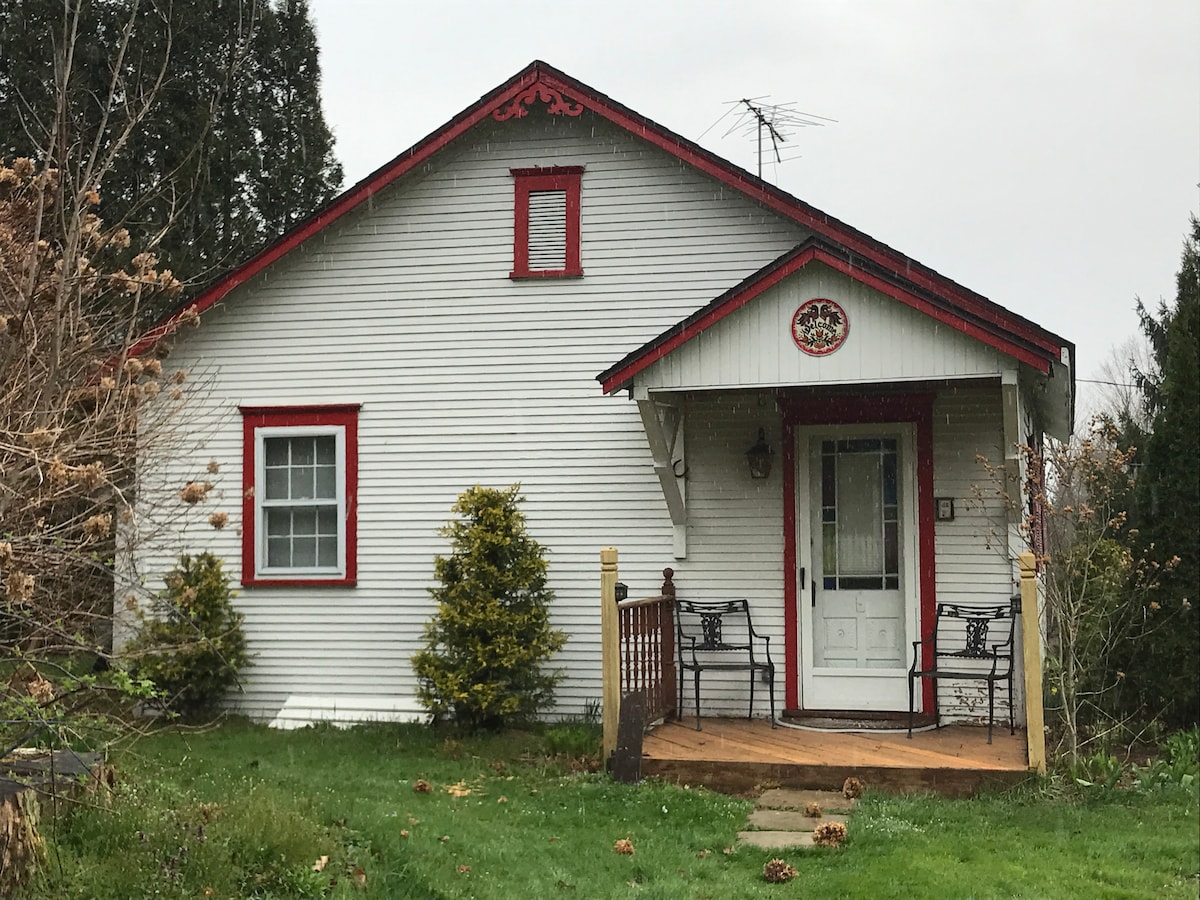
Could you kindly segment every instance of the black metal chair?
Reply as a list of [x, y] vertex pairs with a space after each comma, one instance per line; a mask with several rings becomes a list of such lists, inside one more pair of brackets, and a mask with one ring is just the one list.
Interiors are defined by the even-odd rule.
[[[765, 676], [769, 690], [772, 727], [775, 727], [775, 699], [774, 695], [775, 667], [769, 652], [770, 636], [758, 634], [754, 629], [747, 599], [708, 603], [677, 600], [675, 614], [679, 667], [679, 699], [678, 716], [682, 718], [684, 671], [693, 672], [697, 722], [697, 730], [701, 730], [701, 671], [749, 671], [750, 705], [749, 718], [753, 716], [755, 682], [760, 673]], [[756, 644], [761, 644], [761, 657], [756, 651]]]
[[[909, 671], [909, 705], [908, 738], [912, 737], [916, 681], [921, 678], [930, 678], [933, 684], [934, 712], [938, 724], [937, 679], [948, 678], [987, 681], [989, 714], [988, 723], [988, 744], [992, 743], [995, 708], [995, 690], [997, 682], [1007, 682], [1010, 732], [1015, 734], [1015, 718], [1013, 706], [1013, 659], [1015, 603], [1020, 598], [1014, 598], [1014, 602], [1007, 605], [981, 606], [947, 603], [937, 604], [934, 627], [928, 639], [913, 641], [913, 661]], [[925, 644], [931, 647], [929, 666], [922, 665], [921, 652]]]

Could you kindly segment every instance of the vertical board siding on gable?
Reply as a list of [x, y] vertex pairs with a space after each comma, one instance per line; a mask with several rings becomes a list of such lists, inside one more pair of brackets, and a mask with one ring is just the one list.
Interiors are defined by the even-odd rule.
[[[773, 287], [647, 369], [641, 380], [652, 389], [688, 390], [731, 384], [762, 385], [824, 384], [999, 376], [1001, 362], [997, 351], [823, 265], [814, 263]], [[791, 336], [791, 318], [800, 305], [814, 298], [831, 298], [845, 309], [850, 325], [846, 343], [826, 357], [812, 357], [799, 352]]]
[[[179, 343], [171, 364], [208, 370], [210, 384], [192, 403], [228, 415], [241, 402], [264, 406], [359, 401], [359, 578], [355, 588], [242, 588], [238, 598], [255, 657], [235, 706], [269, 720], [291, 696], [336, 697], [343, 713], [359, 699], [368, 718], [378, 697], [412, 697], [416, 686], [409, 662], [433, 609], [429, 596], [434, 556], [448, 549], [439, 532], [458, 493], [475, 483], [500, 486], [521, 482], [530, 532], [548, 549], [556, 625], [571, 635], [556, 663], [567, 675], [559, 691], [560, 713], [579, 713], [599, 695], [598, 550], [611, 544], [621, 550], [621, 574], [635, 596], [657, 593], [663, 566], [673, 565], [670, 524], [636, 409], [626, 398], [601, 396], [595, 374], [802, 240], [806, 234], [628, 136], [590, 118], [552, 122], [536, 114], [518, 122], [487, 126], [450, 148], [419, 176], [411, 175], [235, 292]], [[583, 279], [511, 281], [513, 187], [509, 168], [582, 164]], [[241, 423], [232, 420], [212, 432], [202, 453], [176, 458], [157, 482], [147, 472], [142, 502], [172, 504], [179, 482], [202, 476], [218, 484], [209, 503], [191, 513], [192, 524], [139, 562], [153, 580], [171, 566], [175, 553], [211, 549], [224, 557], [236, 581], [239, 552]], [[215, 509], [229, 512], [235, 521], [219, 533], [202, 520]], [[222, 466], [216, 477], [203, 473], [210, 457]]]

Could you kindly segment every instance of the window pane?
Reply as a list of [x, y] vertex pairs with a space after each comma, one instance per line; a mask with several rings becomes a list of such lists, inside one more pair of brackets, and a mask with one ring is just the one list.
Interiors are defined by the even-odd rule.
[[287, 466], [289, 461], [288, 450], [288, 438], [265, 438], [264, 443], [264, 457], [266, 466]]
[[318, 466], [315, 470], [316, 483], [314, 497], [325, 499], [335, 499], [337, 495], [337, 475], [336, 468], [332, 466]]
[[837, 566], [836, 525], [828, 524], [822, 527], [822, 560], [823, 572], [831, 576], [836, 574]]
[[317, 512], [318, 520], [317, 533], [324, 536], [332, 535], [336, 537], [338, 533], [337, 514], [337, 507], [327, 506], [325, 507], [320, 507]]
[[267, 542], [267, 566], [275, 568], [287, 568], [291, 566], [291, 538], [283, 538], [269, 538]]
[[290, 474], [290, 499], [312, 499], [315, 495], [314, 481], [315, 477], [315, 469], [309, 465], [304, 467], [292, 467]]
[[315, 461], [315, 444], [316, 438], [307, 437], [291, 439], [291, 451], [292, 457], [291, 462], [293, 466], [302, 465], [312, 465]]
[[896, 522], [889, 522], [884, 524], [885, 566], [884, 570], [886, 574], [893, 574], [898, 573], [898, 526]]
[[317, 542], [318, 544], [318, 561], [320, 566], [325, 567], [335, 567], [338, 563], [338, 543], [336, 537], [320, 537]]
[[288, 537], [291, 533], [291, 511], [287, 509], [267, 509], [266, 516], [267, 533], [269, 537]]
[[895, 453], [886, 453], [883, 457], [883, 501], [885, 505], [895, 505], [897, 501], [897, 458]]
[[299, 567], [311, 568], [316, 566], [316, 537], [294, 537], [292, 543], [292, 567]]
[[336, 464], [336, 438], [332, 434], [315, 438], [315, 460], [318, 465], [327, 465], [332, 466]]
[[879, 456], [873, 453], [848, 453], [839, 455], [837, 473], [838, 512], [837, 557], [839, 575], [882, 575], [883, 548], [880, 527], [882, 512]]
[[266, 471], [265, 500], [288, 499], [288, 470], [284, 468], [268, 468]]
[[293, 534], [298, 536], [303, 535], [307, 536], [316, 534], [316, 509], [309, 507], [307, 508], [298, 508], [293, 510]]

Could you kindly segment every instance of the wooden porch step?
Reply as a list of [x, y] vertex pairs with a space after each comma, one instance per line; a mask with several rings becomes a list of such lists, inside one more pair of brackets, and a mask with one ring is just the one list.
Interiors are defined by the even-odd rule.
[[749, 818], [748, 823], [753, 829], [772, 830], [812, 831], [819, 825], [828, 822], [847, 822], [849, 816], [838, 814], [825, 814], [815, 817], [807, 816], [803, 812], [790, 810], [754, 809]]
[[762, 849], [786, 849], [815, 846], [812, 832], [786, 831], [743, 831], [738, 833], [738, 843]]

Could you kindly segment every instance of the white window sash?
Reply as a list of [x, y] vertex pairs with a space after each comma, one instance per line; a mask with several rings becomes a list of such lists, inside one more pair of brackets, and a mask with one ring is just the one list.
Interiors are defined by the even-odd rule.
[[[345, 577], [346, 569], [346, 428], [340, 425], [323, 426], [270, 426], [255, 428], [255, 475], [254, 484], [255, 528], [255, 577], [294, 577], [335, 579]], [[265, 495], [266, 478], [265, 441], [271, 438], [322, 437], [331, 435], [335, 438], [336, 500], [315, 498], [303, 500], [266, 500]], [[337, 536], [337, 566], [290, 567], [267, 567], [267, 544], [266, 511], [270, 509], [303, 507], [307, 508], [336, 506]]]

